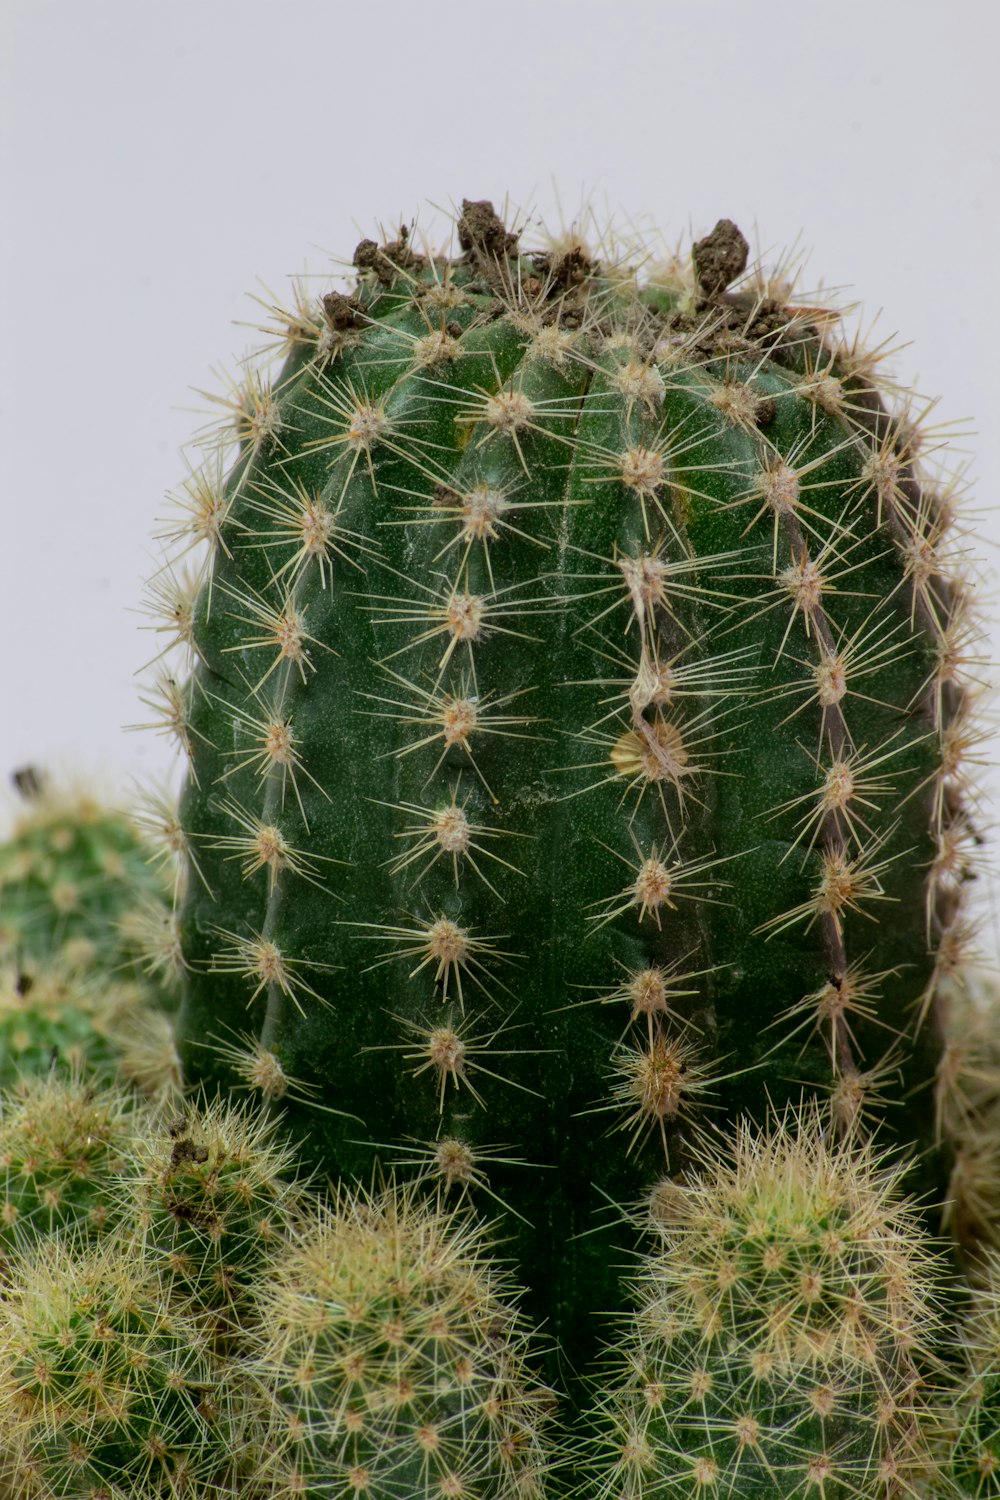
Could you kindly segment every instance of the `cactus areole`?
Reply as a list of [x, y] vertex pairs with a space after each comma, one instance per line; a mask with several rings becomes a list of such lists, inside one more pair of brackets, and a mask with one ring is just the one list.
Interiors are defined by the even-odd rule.
[[935, 1136], [935, 1088], [942, 1052], [935, 984], [960, 945], [971, 697], [958, 672], [970, 597], [948, 550], [955, 486], [917, 456], [924, 435], [835, 311], [752, 269], [741, 232], [725, 219], [684, 258], [607, 247], [598, 257], [572, 236], [530, 252], [487, 202], [463, 203], [454, 255], [417, 250], [410, 234], [355, 250], [356, 286], [281, 314], [279, 362], [236, 387], [186, 497], [188, 540], [207, 542], [210, 559], [180, 635], [196, 654], [187, 684], [163, 680], [164, 718], [191, 758], [180, 820], [192, 866], [180, 915], [186, 974], [180, 1045], [191, 1080], [257, 1089], [283, 1109], [322, 1170], [341, 1180], [418, 1179], [495, 1217], [534, 1314], [575, 1362], [593, 1345], [595, 1313], [617, 1306], [633, 1233], [623, 1220], [706, 1132], [808, 1093], [826, 1098], [833, 1132], [869, 1125], [917, 1162], [911, 1182], [940, 1202], [948, 1170]]

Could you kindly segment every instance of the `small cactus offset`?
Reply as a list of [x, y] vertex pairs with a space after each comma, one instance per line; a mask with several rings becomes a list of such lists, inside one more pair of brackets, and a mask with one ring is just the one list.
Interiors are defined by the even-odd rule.
[[79, 971], [54, 962], [0, 965], [0, 1089], [13, 1088], [26, 1077], [46, 1074], [54, 1067], [70, 1074], [82, 1072], [127, 1081], [152, 1098], [166, 1098], [180, 1087], [180, 1073], [170, 1018], [154, 1004], [148, 991], [133, 982], [121, 982], [92, 970]]
[[235, 1329], [248, 1330], [254, 1320], [253, 1293], [264, 1270], [294, 1222], [304, 1189], [291, 1183], [295, 1162], [291, 1147], [274, 1144], [276, 1123], [240, 1107], [217, 1104], [198, 1110], [187, 1109], [159, 1123], [133, 1142], [130, 1171], [124, 1177], [126, 1213], [143, 1242], [146, 1255], [158, 1267], [173, 1304], [201, 1319], [211, 1337], [223, 1348]]
[[9, 834], [0, 845], [0, 957], [29, 966], [37, 960], [60, 961], [68, 970], [111, 974], [120, 979], [141, 977], [144, 972], [159, 972], [166, 982], [164, 997], [176, 979], [176, 944], [170, 910], [176, 860], [164, 871], [161, 851], [146, 839], [135, 818], [112, 807], [90, 789], [61, 787], [35, 767], [18, 770], [13, 777], [20, 803]]
[[563, 237], [532, 250], [486, 201], [463, 203], [451, 254], [418, 247], [411, 232], [356, 247], [356, 285], [279, 316], [281, 367], [255, 370], [233, 391], [185, 497], [180, 547], [204, 546], [207, 568], [180, 642], [195, 668], [160, 681], [161, 724], [183, 744], [191, 768], [176, 827], [192, 866], [179, 919], [186, 975], [178, 1044], [190, 1080], [233, 1088], [269, 1079], [314, 1163], [335, 1176], [368, 1181], [377, 1162], [500, 1216], [532, 1312], [577, 1366], [596, 1348], [595, 1311], [620, 1304], [621, 1213], [664, 1171], [682, 1173], [705, 1129], [810, 1095], [823, 1098], [835, 1132], [875, 1124], [916, 1162], [909, 1185], [940, 1203], [952, 1164], [933, 1107], [945, 1048], [936, 991], [969, 947], [960, 902], [976, 838], [965, 793], [978, 730], [962, 668], [973, 635], [972, 588], [958, 570], [957, 482], [927, 459], [928, 436], [830, 306], [753, 267], [741, 232], [725, 219], [683, 259]]
[[746, 1123], [739, 1131], [731, 1160], [710, 1161], [682, 1187], [668, 1181], [652, 1199], [652, 1215], [659, 1243], [646, 1259], [639, 1278], [639, 1307], [603, 1379], [606, 1459], [593, 1462], [594, 1494], [632, 1500], [680, 1500], [700, 1493], [772, 1500], [815, 1493], [828, 1500], [928, 1493], [924, 1486], [941, 1480], [940, 1447], [944, 1411], [933, 1351], [939, 1345], [941, 1270], [910, 1207], [898, 1196], [899, 1171], [879, 1162], [869, 1146], [831, 1142], [814, 1110], [761, 1131]]
[[274, 1493], [326, 1500], [353, 1494], [376, 1500], [430, 1500], [434, 1497], [541, 1500], [553, 1463], [545, 1432], [551, 1397], [531, 1374], [526, 1337], [480, 1232], [439, 1207], [419, 1201], [413, 1194], [390, 1190], [373, 1198], [342, 1195], [331, 1212], [317, 1216], [278, 1258], [260, 1298], [260, 1319], [266, 1335], [259, 1361], [277, 1396], [273, 1475]]

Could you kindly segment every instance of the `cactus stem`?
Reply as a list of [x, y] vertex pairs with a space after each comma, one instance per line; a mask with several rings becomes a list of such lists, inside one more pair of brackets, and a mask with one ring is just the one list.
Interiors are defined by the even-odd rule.
[[822, 643], [816, 662], [794, 657], [789, 659], [806, 669], [806, 676], [784, 685], [762, 701], [769, 703], [803, 692], [809, 695], [779, 723], [787, 724], [811, 704], [816, 703], [821, 707], [820, 748], [827, 735], [836, 750], [835, 739], [844, 738], [851, 743], [851, 734], [839, 706], [846, 697], [854, 697], [881, 707], [889, 707], [884, 701], [858, 691], [852, 684], [908, 657], [913, 651], [898, 637], [906, 622], [889, 627], [880, 615], [881, 601], [846, 639], [842, 630], [838, 639]]
[[373, 603], [365, 607], [378, 616], [376, 625], [427, 624], [427, 628], [414, 635], [402, 646], [379, 660], [383, 665], [437, 637], [446, 637], [446, 644], [437, 664], [436, 690], [457, 647], [463, 643], [468, 651], [469, 670], [475, 683], [473, 645], [496, 634], [534, 643], [538, 638], [497, 622], [512, 615], [549, 614], [563, 602], [553, 597], [506, 598], [524, 585], [520, 580], [486, 596], [470, 592], [464, 581], [467, 575], [464, 569], [454, 582], [443, 575], [440, 586], [433, 588], [416, 580], [404, 579], [408, 587], [423, 595], [423, 603], [406, 596], [370, 595]]
[[[818, 788], [774, 807], [764, 814], [765, 820], [771, 820], [790, 810], [812, 802], [813, 806], [805, 812], [795, 825], [796, 833], [794, 840], [780, 862], [784, 862], [801, 844], [806, 835], [810, 834], [802, 867], [824, 828], [835, 829], [841, 840], [845, 838], [844, 829], [859, 846], [865, 842], [859, 828], [871, 838], [876, 833], [868, 824], [854, 803], [876, 812], [880, 808], [872, 798], [885, 797], [893, 793], [892, 779], [904, 773], [901, 769], [873, 777], [870, 772], [929, 737], [920, 735], [919, 739], [907, 739], [893, 749], [885, 748], [865, 755], [866, 746], [834, 755], [829, 765], [824, 766], [822, 759], [800, 745], [813, 764], [822, 782]], [[884, 743], [889, 747], [906, 732], [902, 727]]]
[[[786, 1045], [789, 1038], [812, 1023], [812, 1031], [821, 1033], [828, 1024], [830, 1029], [827, 1045], [833, 1068], [839, 1068], [838, 1043], [845, 1036], [856, 1048], [856, 1039], [851, 1029], [850, 1017], [854, 1016], [866, 1023], [880, 1026], [896, 1036], [896, 1031], [879, 1018], [876, 999], [884, 980], [898, 978], [899, 970], [891, 969], [871, 974], [866, 971], [864, 958], [827, 977], [822, 986], [805, 995], [769, 1023], [766, 1029], [783, 1028], [781, 1037], [772, 1050], [778, 1050]], [[801, 1020], [789, 1031], [786, 1024], [800, 1016]], [[807, 1047], [807, 1040], [800, 1052], [800, 1057]]]
[[160, 672], [147, 693], [140, 694], [140, 701], [153, 711], [156, 717], [150, 721], [126, 726], [129, 731], [142, 731], [151, 730], [174, 739], [185, 755], [194, 783], [198, 784], [197, 773], [194, 762], [192, 734], [199, 733], [192, 729], [182, 687], [175, 678], [164, 672]]
[[220, 783], [246, 769], [254, 770], [261, 786], [276, 772], [281, 776], [281, 805], [283, 809], [287, 780], [291, 782], [301, 817], [308, 832], [309, 826], [296, 778], [299, 772], [329, 801], [330, 795], [303, 765], [296, 748], [298, 742], [293, 730], [291, 717], [273, 713], [263, 716], [256, 716], [211, 695], [223, 708], [236, 731], [254, 738], [257, 748], [236, 752], [233, 764], [217, 778]]
[[444, 1192], [457, 1191], [464, 1197], [474, 1188], [521, 1222], [530, 1226], [530, 1222], [514, 1206], [490, 1188], [486, 1168], [492, 1165], [517, 1166], [538, 1170], [549, 1170], [549, 1164], [529, 1162], [511, 1152], [509, 1148], [501, 1144], [478, 1144], [473, 1148], [460, 1139], [451, 1136], [433, 1141], [416, 1142], [412, 1145], [383, 1142], [372, 1142], [374, 1149], [404, 1153], [396, 1158], [386, 1157], [386, 1165], [391, 1169], [417, 1169], [417, 1175], [413, 1180], [413, 1187], [426, 1184]]
[[544, 1097], [535, 1090], [487, 1067], [477, 1059], [483, 1056], [498, 1057], [518, 1055], [534, 1055], [541, 1049], [499, 1049], [494, 1046], [497, 1038], [512, 1028], [501, 1026], [489, 1033], [473, 1036], [465, 1033], [450, 1013], [441, 1024], [434, 1025], [423, 1016], [416, 1021], [392, 1013], [392, 1019], [421, 1042], [414, 1051], [403, 1050], [410, 1044], [387, 1044], [364, 1049], [368, 1051], [400, 1051], [407, 1062], [420, 1064], [412, 1070], [415, 1077], [432, 1070], [437, 1075], [438, 1113], [443, 1114], [449, 1079], [454, 1087], [464, 1086], [482, 1109], [487, 1105], [468, 1075], [474, 1071], [535, 1098]]
[[210, 447], [235, 441], [250, 458], [256, 457], [259, 451], [276, 443], [286, 452], [279, 438], [285, 423], [279, 400], [262, 371], [252, 368], [240, 379], [225, 379], [228, 389], [223, 395], [199, 389], [197, 393], [228, 414], [221, 421], [202, 429], [195, 439], [199, 444]]
[[274, 659], [251, 691], [256, 695], [272, 675], [285, 663], [294, 664], [304, 685], [308, 674], [316, 670], [306, 644], [322, 649], [335, 656], [339, 654], [331, 646], [308, 633], [304, 615], [295, 604], [292, 590], [288, 588], [277, 603], [272, 604], [248, 587], [237, 590], [223, 583], [222, 588], [228, 597], [245, 608], [248, 614], [227, 611], [227, 617], [258, 628], [263, 634], [245, 637], [237, 645], [222, 647], [223, 654], [241, 653], [249, 649], [268, 649], [276, 652]]
[[343, 493], [332, 508], [318, 492], [295, 480], [289, 490], [268, 476], [255, 484], [254, 493], [246, 498], [246, 507], [269, 523], [261, 532], [244, 529], [251, 538], [265, 538], [240, 543], [242, 549], [283, 550], [290, 545], [297, 549], [274, 574], [274, 582], [280, 584], [288, 573], [288, 592], [294, 591], [306, 569], [315, 561], [319, 572], [321, 587], [327, 589], [335, 558], [360, 571], [364, 568], [353, 553], [376, 557], [379, 551], [368, 539], [344, 526], [339, 518], [344, 504]]
[[392, 451], [395, 447], [388, 439], [397, 432], [397, 420], [389, 416], [383, 403], [371, 399], [363, 388], [358, 390], [349, 376], [336, 386], [325, 386], [321, 396], [315, 389], [310, 392], [311, 399], [320, 410], [310, 409], [309, 415], [336, 429], [332, 434], [304, 442], [303, 449], [314, 453], [343, 447], [351, 456], [341, 487], [341, 502], [353, 477], [358, 463], [363, 454], [373, 491], [378, 492], [372, 449], [377, 442], [384, 443]]
[[156, 534], [158, 540], [185, 543], [181, 556], [203, 543], [211, 556], [220, 551], [231, 560], [232, 554], [224, 533], [229, 526], [241, 527], [229, 518], [235, 495], [226, 493], [222, 453], [216, 452], [211, 467], [189, 468], [188, 478], [183, 482], [180, 494], [167, 496], [181, 517]]
[[878, 853], [895, 833], [899, 823], [898, 819], [880, 835], [868, 841], [851, 859], [838, 841], [821, 850], [821, 875], [809, 899], [785, 913], [779, 914], [754, 929], [755, 933], [767, 932], [768, 940], [802, 921], [807, 921], [807, 932], [819, 918], [828, 917], [833, 922], [838, 942], [842, 942], [844, 914], [853, 911], [874, 921], [875, 917], [858, 903], [895, 900], [883, 890], [879, 877], [896, 861], [911, 851], [903, 851], [880, 861], [876, 859]]

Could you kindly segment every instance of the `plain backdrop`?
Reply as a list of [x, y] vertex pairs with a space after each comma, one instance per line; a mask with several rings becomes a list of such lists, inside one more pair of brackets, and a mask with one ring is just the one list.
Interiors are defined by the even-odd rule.
[[[260, 308], [246, 294], [288, 299], [291, 275], [308, 271], [318, 292], [361, 237], [415, 216], [430, 230], [440, 208], [478, 197], [569, 224], [589, 201], [599, 217], [658, 225], [670, 243], [702, 235], [722, 216], [734, 218], [768, 261], [793, 244], [808, 254], [802, 280], [862, 303], [865, 336], [896, 349], [885, 368], [929, 399], [941, 396], [930, 423], [951, 435], [969, 487], [969, 532], [990, 594], [1000, 551], [997, 276], [1000, 139], [996, 78], [1000, 8], [984, 0], [755, 0], [382, 0], [368, 6], [289, 0], [2, 0], [2, 141], [0, 301], [0, 776], [27, 762], [99, 771], [110, 784], [178, 774], [168, 740], [122, 729], [147, 717], [136, 672], [159, 648], [141, 611], [143, 580], [158, 566], [157, 521], [187, 472], [181, 450], [211, 408], [202, 391], [219, 391], [255, 343]], [[1000, 652], [1000, 598], [988, 598], [984, 668]], [[983, 774], [1000, 808], [1000, 775], [989, 765]], [[991, 727], [983, 758], [992, 762], [1000, 731]]]

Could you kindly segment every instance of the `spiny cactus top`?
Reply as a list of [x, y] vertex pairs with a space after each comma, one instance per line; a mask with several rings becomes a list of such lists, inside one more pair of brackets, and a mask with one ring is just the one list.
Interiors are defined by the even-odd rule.
[[832, 309], [747, 266], [744, 236], [725, 219], [683, 259], [562, 239], [530, 251], [486, 202], [464, 202], [451, 255], [417, 249], [410, 234], [356, 248], [357, 285], [279, 314], [281, 368], [247, 374], [187, 488], [178, 544], [208, 552], [200, 592], [156, 581], [194, 671], [159, 682], [160, 720], [187, 750], [191, 769], [177, 829], [192, 865], [180, 921], [187, 979], [180, 1038], [190, 1077], [252, 1084], [290, 1108], [326, 1171], [368, 1180], [377, 1161], [505, 1212], [520, 1270], [550, 1331], [579, 1354], [589, 1313], [618, 1300], [622, 1213], [665, 1167], [677, 1172], [703, 1125], [817, 1090], [840, 1127], [880, 1118], [885, 1084], [899, 1100], [884, 1125], [920, 1154], [920, 1184], [939, 1197], [946, 1174], [935, 1133], [934, 1085], [942, 1047], [935, 989], [969, 942], [959, 905], [974, 840], [965, 788], [978, 734], [962, 669], [974, 627], [954, 527], [958, 480], [936, 470], [931, 441]]
[[390, 1191], [375, 1198], [341, 1195], [333, 1212], [318, 1215], [276, 1261], [261, 1298], [262, 1343], [258, 1366], [274, 1383], [280, 1407], [273, 1442], [274, 1495], [300, 1495], [309, 1500], [355, 1495], [371, 1500], [430, 1500], [439, 1496], [542, 1500], [552, 1459], [543, 1431], [551, 1394], [533, 1384], [526, 1358], [526, 1338], [480, 1234], [451, 1213], [422, 1203], [413, 1194]]

